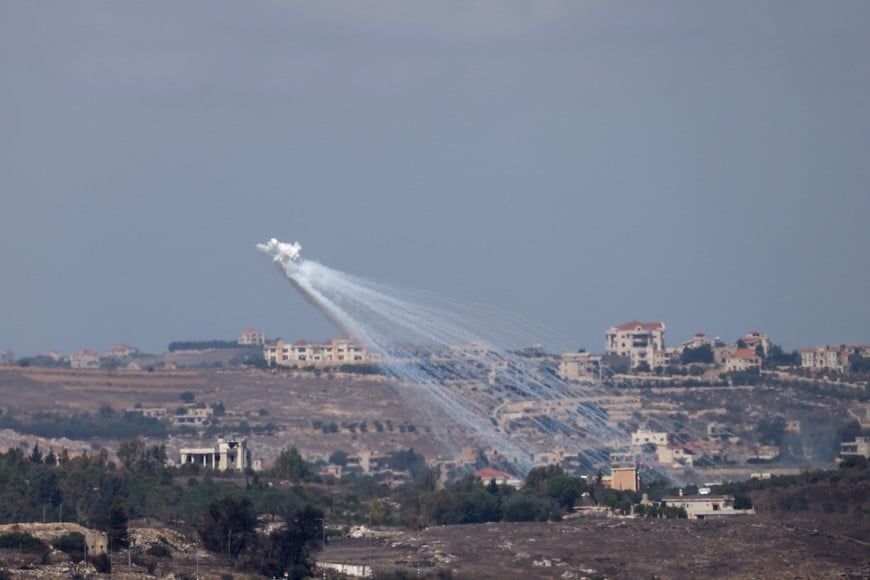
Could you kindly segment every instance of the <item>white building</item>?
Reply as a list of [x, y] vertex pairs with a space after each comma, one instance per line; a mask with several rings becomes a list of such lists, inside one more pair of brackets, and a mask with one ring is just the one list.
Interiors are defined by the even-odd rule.
[[713, 348], [716, 346], [716, 340], [708, 338], [705, 333], [699, 331], [689, 340], [682, 344], [682, 349], [694, 349], [706, 346]]
[[131, 357], [138, 353], [138, 349], [132, 346], [120, 343], [118, 343], [111, 347], [99, 357], [103, 359], [123, 359]]
[[600, 370], [601, 356], [591, 354], [584, 352], [578, 352], [574, 353], [566, 353], [561, 356], [557, 373], [560, 378], [569, 381], [580, 381], [599, 376]]
[[664, 339], [665, 326], [663, 322], [648, 322], [632, 321], [621, 325], [612, 327], [606, 331], [605, 353], [630, 358], [633, 369], [645, 362], [649, 365], [650, 369], [660, 366], [664, 366], [667, 362], [667, 354], [665, 350]]
[[760, 369], [762, 362], [760, 358], [753, 349], [746, 348], [744, 349], [739, 349], [730, 357], [726, 361], [726, 371], [731, 372], [736, 372], [754, 369]]
[[754, 350], [760, 345], [765, 356], [770, 352], [771, 342], [767, 335], [763, 335], [757, 331], [750, 331], [742, 339], [747, 348]]
[[99, 354], [89, 349], [83, 349], [70, 355], [70, 366], [74, 369], [96, 369], [100, 367], [100, 358]]
[[855, 441], [841, 443], [840, 458], [844, 459], [855, 456], [862, 456], [865, 458], [870, 459], [870, 437], [856, 437]]
[[641, 429], [631, 434], [631, 447], [641, 447], [647, 444], [653, 444], [657, 446], [664, 446], [668, 445], [668, 432], [655, 432]]
[[186, 407], [184, 413], [178, 414], [172, 416], [172, 422], [177, 425], [203, 425], [213, 414], [213, 409], [209, 407]]
[[264, 358], [268, 364], [283, 366], [292, 366], [361, 364], [378, 360], [380, 358], [370, 352], [362, 345], [348, 337], [343, 337], [327, 343], [311, 343], [304, 340], [297, 341], [292, 344], [285, 343], [280, 339], [265, 345], [264, 350]]
[[242, 345], [265, 345], [265, 334], [256, 328], [249, 328], [242, 333], [237, 339], [237, 344]]
[[697, 495], [699, 496], [682, 496], [662, 498], [662, 502], [669, 507], [685, 508], [689, 519], [704, 519], [710, 517], [744, 515], [755, 514], [754, 509], [736, 510], [734, 507], [734, 496]]
[[243, 471], [249, 467], [253, 467], [250, 450], [245, 439], [237, 440], [233, 437], [219, 439], [214, 447], [196, 448], [180, 448], [180, 464], [196, 464], [219, 471]]
[[801, 353], [801, 365], [804, 368], [815, 369], [829, 369], [841, 372], [846, 371], [849, 366], [849, 358], [853, 355], [870, 356], [870, 345], [841, 345], [837, 346], [819, 346], [812, 348], [803, 349]]

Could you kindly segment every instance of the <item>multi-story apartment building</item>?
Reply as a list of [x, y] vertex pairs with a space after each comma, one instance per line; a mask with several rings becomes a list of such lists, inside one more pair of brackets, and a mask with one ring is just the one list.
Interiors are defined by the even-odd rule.
[[821, 346], [803, 349], [801, 353], [801, 366], [805, 368], [814, 369], [829, 369], [841, 372], [847, 370], [849, 363], [849, 358], [853, 355], [870, 356], [870, 345], [840, 345], [838, 346]]
[[648, 322], [632, 321], [622, 325], [611, 327], [606, 333], [605, 353], [630, 358], [631, 366], [635, 368], [645, 361], [651, 368], [666, 365], [668, 354], [665, 349], [664, 340], [665, 324], [661, 322]]
[[377, 356], [369, 352], [366, 348], [349, 337], [343, 337], [327, 343], [313, 343], [303, 340], [288, 344], [279, 339], [275, 341], [267, 343], [264, 348], [265, 361], [269, 364], [283, 366], [291, 366], [360, 364], [380, 360]]
[[263, 332], [255, 328], [249, 328], [242, 333], [237, 339], [237, 344], [242, 345], [265, 345], [265, 336]]

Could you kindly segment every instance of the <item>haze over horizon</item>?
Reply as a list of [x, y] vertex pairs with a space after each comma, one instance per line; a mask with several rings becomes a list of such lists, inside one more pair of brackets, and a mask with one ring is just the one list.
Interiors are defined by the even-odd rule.
[[65, 353], [124, 342], [161, 353], [173, 339], [232, 339], [250, 325], [284, 338], [326, 338], [339, 333], [265, 264], [253, 245], [273, 237], [302, 243], [304, 257], [365, 278], [510, 311], [565, 338], [571, 347], [602, 351], [606, 328], [634, 319], [665, 321], [667, 344], [679, 344], [698, 330], [731, 341], [756, 328], [789, 349], [819, 344], [870, 343], [870, 226], [870, 34], [870, 4], [863, 2], [663, 2], [648, 4], [601, 2], [250, 3], [0, 3], [0, 245], [4, 250], [0, 316], [0, 345], [23, 357], [56, 348]]

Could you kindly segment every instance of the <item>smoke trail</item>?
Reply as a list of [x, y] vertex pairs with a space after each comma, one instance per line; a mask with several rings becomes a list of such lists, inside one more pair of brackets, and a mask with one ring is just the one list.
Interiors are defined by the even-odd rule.
[[[471, 307], [453, 303], [429, 293], [403, 290], [353, 276], [300, 257], [300, 244], [285, 244], [273, 239], [266, 244], [258, 244], [257, 249], [272, 259], [297, 290], [335, 325], [362, 342], [382, 359], [385, 369], [400, 382], [396, 391], [416, 408], [426, 412], [433, 423], [447, 416], [456, 430], [446, 443], [454, 451], [469, 440], [484, 448], [494, 450], [514, 464], [515, 470], [525, 474], [533, 465], [533, 453], [565, 446], [590, 465], [602, 465], [608, 460], [608, 450], [624, 446], [626, 436], [612, 425], [606, 413], [592, 401], [602, 394], [601, 385], [569, 383], [558, 377], [552, 358], [524, 356], [519, 350], [541, 340], [525, 322], [484, 307]], [[515, 410], [525, 402], [528, 411]]]

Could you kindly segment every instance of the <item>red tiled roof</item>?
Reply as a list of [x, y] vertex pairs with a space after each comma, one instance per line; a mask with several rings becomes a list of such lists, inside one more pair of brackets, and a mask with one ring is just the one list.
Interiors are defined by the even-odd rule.
[[658, 330], [663, 328], [663, 323], [659, 322], [642, 322], [635, 320], [630, 322], [620, 325], [616, 327], [617, 330], [624, 331], [633, 330], [639, 327], [643, 330]]
[[485, 480], [494, 479], [513, 479], [513, 476], [505, 472], [492, 468], [485, 468], [475, 471], [474, 476]]
[[697, 337], [705, 337], [705, 333], [702, 331], [697, 331], [694, 336]]
[[733, 358], [744, 359], [758, 358], [758, 357], [754, 350], [750, 349], [738, 349], [733, 356]]
[[300, 339], [293, 343], [293, 346], [306, 346], [309, 344], [306, 340], [302, 339]]

